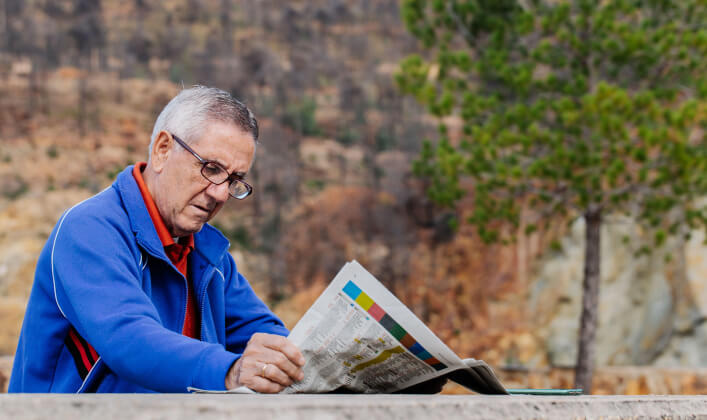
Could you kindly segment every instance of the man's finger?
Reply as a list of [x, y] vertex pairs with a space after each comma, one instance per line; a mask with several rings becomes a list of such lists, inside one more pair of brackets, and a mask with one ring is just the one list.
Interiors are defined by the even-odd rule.
[[[303, 372], [301, 367], [293, 363], [286, 355], [279, 351], [271, 348], [265, 348], [260, 359], [262, 362], [270, 364], [273, 368], [280, 371], [287, 376], [288, 382], [286, 385], [290, 385], [292, 381], [296, 381], [301, 380], [303, 376]], [[282, 380], [277, 382], [285, 384]]]
[[252, 376], [243, 384], [250, 389], [257, 392], [264, 393], [279, 393], [285, 387], [266, 378], [259, 376]]
[[289, 374], [281, 370], [277, 365], [273, 364], [264, 364], [262, 371], [260, 376], [273, 382], [275, 382], [285, 387], [289, 386], [293, 383], [293, 379], [289, 375]]
[[[246, 359], [240, 366], [240, 383], [258, 392], [278, 392], [293, 381], [274, 364], [259, 362], [252, 359]], [[268, 382], [276, 383], [279, 387], [267, 386]]]
[[262, 343], [265, 347], [281, 352], [294, 364], [301, 367], [305, 364], [305, 360], [297, 346], [285, 337], [269, 334], [263, 334]]

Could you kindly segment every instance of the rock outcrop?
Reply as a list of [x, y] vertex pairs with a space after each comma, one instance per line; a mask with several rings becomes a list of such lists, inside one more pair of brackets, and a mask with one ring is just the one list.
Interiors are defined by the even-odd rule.
[[[644, 243], [649, 235], [628, 219], [605, 223], [602, 229], [599, 325], [597, 336], [597, 365], [614, 365], [707, 366], [707, 282], [707, 247], [704, 243], [704, 233], [696, 231], [688, 242], [672, 237], [663, 248], [655, 250], [652, 254], [635, 257], [636, 243], [624, 243], [624, 236]], [[537, 272], [529, 288], [529, 314], [537, 327], [536, 332], [545, 342], [549, 363], [556, 366], [569, 366], [575, 363], [580, 310], [584, 247], [584, 223], [580, 218], [571, 227], [567, 235], [561, 240], [562, 250], [549, 253], [537, 263]]]

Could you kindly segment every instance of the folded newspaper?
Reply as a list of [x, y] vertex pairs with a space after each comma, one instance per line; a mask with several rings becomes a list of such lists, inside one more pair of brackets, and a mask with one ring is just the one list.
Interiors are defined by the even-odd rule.
[[[481, 360], [461, 359], [452, 351], [399, 300], [355, 260], [345, 264], [328, 287], [298, 322], [288, 337], [301, 351], [306, 360], [304, 368], [304, 379], [284, 389], [281, 393], [322, 393], [344, 389], [349, 392], [368, 393], [392, 393], [443, 376], [475, 392], [485, 394], [509, 394], [490, 367]], [[248, 393], [252, 391], [242, 387], [224, 393]]]

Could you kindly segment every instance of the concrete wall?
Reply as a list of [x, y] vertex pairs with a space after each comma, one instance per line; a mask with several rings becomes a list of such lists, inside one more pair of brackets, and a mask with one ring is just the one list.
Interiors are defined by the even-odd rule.
[[707, 396], [587, 396], [575, 397], [469, 396], [326, 395], [280, 396], [252, 395], [30, 395], [0, 395], [0, 419], [24, 420], [52, 418], [57, 420], [78, 418], [123, 419], [194, 419], [292, 419], [313, 420], [338, 418], [375, 420], [446, 419], [601, 419], [707, 419]]
[[[601, 395], [648, 395], [653, 394], [664, 395], [668, 394], [679, 395], [707, 395], [707, 368], [658, 368], [642, 366], [630, 367], [604, 367], [596, 368], [593, 380], [593, 393]], [[572, 388], [574, 380], [574, 369], [568, 368], [527, 369], [495, 367], [496, 373], [507, 388]], [[13, 358], [8, 356], [0, 356], [0, 393], [6, 392], [11, 371]], [[467, 389], [450, 382], [445, 386], [444, 393], [449, 394], [470, 394]]]

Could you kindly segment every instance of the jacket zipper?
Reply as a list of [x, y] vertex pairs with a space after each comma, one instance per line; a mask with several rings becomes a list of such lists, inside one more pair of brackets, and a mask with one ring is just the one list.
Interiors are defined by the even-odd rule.
[[[180, 332], [183, 332], [184, 326], [184, 320], [185, 320], [188, 303], [188, 286], [188, 279], [183, 275], [179, 271], [169, 259], [165, 260], [160, 257], [160, 255], [149, 252], [148, 248], [144, 246], [141, 246], [146, 250], [148, 254], [152, 254], [152, 256], [158, 259], [168, 262], [177, 273], [184, 279], [185, 293], [183, 311], [181, 319], [182, 320]], [[203, 331], [204, 323], [202, 315], [204, 311], [205, 301], [205, 290], [208, 285], [209, 281], [208, 280], [203, 282], [204, 283], [200, 289], [202, 291], [202, 295], [200, 301], [200, 339], [204, 340], [203, 339]], [[205, 278], [208, 276], [205, 275], [201, 278]], [[213, 266], [210, 271], [213, 271]]]
[[186, 315], [188, 307], [189, 293], [188, 278], [187, 280], [186, 276], [182, 275], [183, 279], [184, 279], [185, 291], [184, 308], [183, 313], [181, 319], [181, 328], [180, 333], [184, 334], [184, 327], [186, 319]]
[[154, 251], [149, 247], [142, 243], [138, 239], [138, 245], [145, 250], [148, 255], [159, 260], [166, 262], [184, 279], [185, 292], [183, 310], [181, 320], [181, 326], [178, 331], [182, 333], [184, 329], [184, 322], [185, 320], [188, 302], [188, 281], [186, 277], [178, 270], [174, 264], [169, 258], [165, 259], [158, 253]]
[[[200, 289], [201, 294], [200, 301], [200, 314], [199, 312], [200, 318], [200, 338], [203, 342], [204, 336], [204, 318], [205, 302], [206, 290], [211, 279], [212, 275], [207, 276], [207, 272], [205, 271], [202, 279], [204, 279], [203, 283]], [[212, 272], [208, 274], [212, 274], [214, 270], [210, 267], [210, 272]]]

